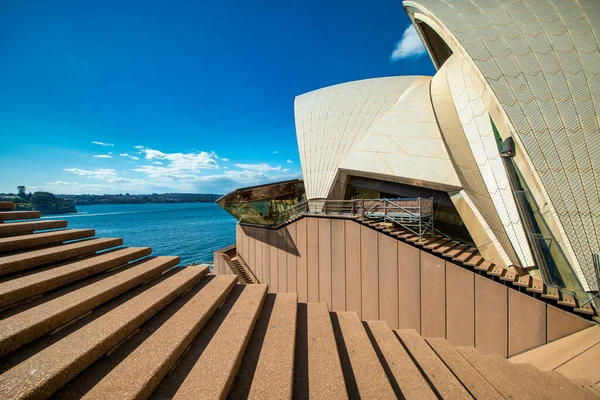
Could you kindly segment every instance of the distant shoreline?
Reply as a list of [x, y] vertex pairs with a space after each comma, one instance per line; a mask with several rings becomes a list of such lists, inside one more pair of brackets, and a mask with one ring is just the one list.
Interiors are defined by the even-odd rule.
[[158, 194], [135, 194], [95, 195], [75, 195], [57, 194], [56, 197], [70, 201], [75, 205], [91, 205], [114, 204], [165, 204], [188, 203], [208, 203], [213, 202], [222, 196], [219, 194], [212, 194], [172, 193]]

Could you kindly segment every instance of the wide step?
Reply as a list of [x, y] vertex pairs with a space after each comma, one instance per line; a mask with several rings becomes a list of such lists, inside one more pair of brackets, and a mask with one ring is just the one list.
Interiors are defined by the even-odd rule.
[[67, 260], [73, 258], [90, 254], [99, 251], [122, 245], [124, 240], [118, 238], [105, 238], [101, 239], [94, 239], [73, 243], [63, 245], [50, 248], [37, 250], [0, 257], [0, 276], [37, 267]]
[[27, 273], [22, 276], [0, 282], [0, 308], [49, 291], [103, 271], [124, 265], [129, 262], [151, 254], [151, 248], [145, 247], [137, 248], [124, 248], [58, 266], [50, 266], [33, 274]]
[[25, 235], [13, 237], [0, 238], [0, 252], [4, 252], [13, 251], [59, 243], [67, 241], [91, 237], [95, 235], [95, 229], [72, 229], [70, 230], [63, 230]]
[[236, 285], [236, 277], [229, 275], [221, 275], [215, 277], [156, 331], [86, 394], [85, 399], [106, 399], [147, 398], [177, 361], [211, 316], [222, 303]]
[[260, 317], [257, 322], [249, 343], [233, 387], [229, 395], [231, 399], [240, 398], [266, 399], [275, 397], [286, 398], [292, 398], [293, 392], [297, 314], [297, 293], [280, 293], [278, 294], [267, 294]]
[[408, 400], [433, 400], [438, 398], [433, 391], [396, 336], [385, 321], [369, 321], [367, 324], [370, 332], [381, 354], [382, 362], [386, 365], [396, 384], [394, 389], [400, 391], [399, 398], [404, 398]]
[[470, 392], [475, 398], [482, 399], [500, 399], [504, 398], [463, 356], [443, 338], [426, 339], [429, 344], [446, 365]]
[[42, 217], [40, 211], [0, 211], [0, 223], [10, 220], [14, 220], [33, 219]]
[[14, 208], [14, 203], [12, 202], [7, 202], [4, 201], [0, 202], [0, 210], [4, 211], [9, 210], [15, 209]]
[[527, 383], [515, 378], [514, 373], [507, 372], [497, 358], [487, 357], [472, 347], [460, 347], [456, 349], [463, 355], [472, 366], [479, 371], [484, 378], [489, 381], [492, 386], [506, 398], [512, 398], [533, 399], [537, 398], [537, 394], [527, 387]]
[[45, 349], [11, 368], [0, 376], [0, 398], [46, 398], [63, 386], [71, 379], [128, 336], [138, 327], [195, 284], [207, 273], [207, 268], [188, 267], [182, 270], [100, 317]]
[[352, 374], [360, 397], [362, 398], [395, 399], [396, 396], [366, 332], [358, 316], [355, 312], [335, 312], [334, 317], [338, 322], [345, 353], [347, 353], [350, 365], [344, 365], [348, 370], [346, 374]]
[[[154, 395], [157, 398], [196, 399], [215, 398], [224, 398], [230, 389], [242, 359], [242, 357], [265, 298], [267, 290], [267, 285], [237, 285], [230, 297], [200, 333], [195, 343], [200, 343], [201, 350], [192, 348], [188, 354], [200, 351], [199, 357], [193, 364], [180, 384], [175, 388], [165, 381], [160, 385]], [[170, 378], [175, 379], [185, 360], [177, 366]], [[174, 390], [167, 395], [162, 391]]]
[[67, 221], [63, 220], [36, 220], [38, 221], [17, 222], [0, 224], [0, 236], [15, 235], [25, 234], [40, 230], [47, 230], [52, 229], [63, 228], [67, 227]]
[[[45, 334], [76, 318], [92, 309], [142, 283], [158, 276], [164, 271], [178, 264], [180, 257], [158, 257], [149, 260], [140, 262], [133, 265], [125, 270], [76, 290], [4, 319], [0, 323], [0, 355], [4, 355]], [[208, 273], [205, 268], [204, 274]]]
[[300, 398], [306, 397], [307, 392], [309, 398], [326, 398], [330, 399], [347, 398], [346, 387], [329, 311], [326, 303], [309, 303], [299, 305], [296, 356], [296, 365], [294, 387], [295, 397]]
[[573, 359], [600, 343], [600, 325], [591, 327], [537, 348], [515, 356], [509, 360], [514, 363], [531, 363], [539, 369], [545, 371], [551, 371]]
[[464, 387], [415, 330], [396, 330], [397, 333], [403, 343], [435, 388], [442, 398], [457, 399], [471, 399], [472, 397]]

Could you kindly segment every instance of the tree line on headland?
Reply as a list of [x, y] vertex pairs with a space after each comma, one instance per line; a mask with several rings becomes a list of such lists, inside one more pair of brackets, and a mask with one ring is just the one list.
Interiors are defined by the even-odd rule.
[[0, 201], [11, 201], [15, 203], [15, 210], [39, 210], [43, 215], [52, 214], [77, 213], [75, 205], [112, 204], [139, 204], [162, 203], [183, 203], [214, 202], [222, 195], [216, 194], [172, 193], [159, 194], [155, 193], [151, 194], [111, 194], [95, 195], [87, 194], [81, 195], [59, 194], [54, 194], [47, 192], [41, 192], [27, 193], [25, 186], [17, 186], [17, 193], [0, 193]]

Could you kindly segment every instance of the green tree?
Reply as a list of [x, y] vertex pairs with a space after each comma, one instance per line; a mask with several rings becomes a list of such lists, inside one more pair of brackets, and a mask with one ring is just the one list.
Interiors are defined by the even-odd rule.
[[55, 204], [57, 199], [55, 197], [52, 193], [46, 192], [35, 192], [31, 197], [31, 203], [35, 204], [36, 206], [47, 207], [51, 206]]
[[17, 186], [17, 196], [22, 198], [26, 198], [27, 194], [26, 193], [26, 187], [21, 185], [19, 186]]

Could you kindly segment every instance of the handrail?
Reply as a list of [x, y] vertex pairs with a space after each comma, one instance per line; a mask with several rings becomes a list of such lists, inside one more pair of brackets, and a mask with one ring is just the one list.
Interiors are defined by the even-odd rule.
[[379, 219], [396, 224], [420, 236], [433, 232], [433, 198], [396, 198], [390, 199], [384, 198], [382, 199], [320, 200], [305, 200], [291, 206], [276, 216], [274, 225], [280, 225], [301, 214], [324, 215], [333, 215], [364, 216], [368, 218]]

